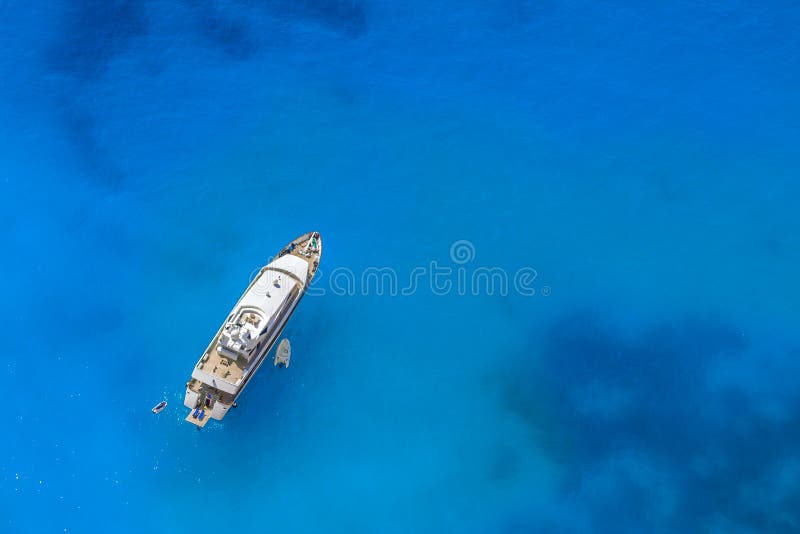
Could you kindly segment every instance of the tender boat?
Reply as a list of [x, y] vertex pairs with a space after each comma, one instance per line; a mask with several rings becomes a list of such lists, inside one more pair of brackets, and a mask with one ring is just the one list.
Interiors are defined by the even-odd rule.
[[290, 343], [288, 339], [283, 339], [279, 344], [274, 357], [274, 366], [284, 365], [285, 369], [289, 367], [291, 352], [291, 347]]
[[223, 419], [264, 360], [286, 325], [316, 274], [322, 254], [322, 241], [319, 232], [309, 232], [295, 239], [282, 249], [273, 261], [261, 268], [237, 302], [199, 359], [186, 386], [184, 404], [190, 411], [185, 420], [201, 428], [211, 419], [219, 420]]
[[162, 401], [155, 405], [152, 409], [152, 413], [157, 414], [161, 412], [167, 405], [167, 401]]

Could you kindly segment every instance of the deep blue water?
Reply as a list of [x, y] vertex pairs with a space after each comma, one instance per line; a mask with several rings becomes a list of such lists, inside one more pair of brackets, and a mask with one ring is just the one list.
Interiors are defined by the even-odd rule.
[[[440, 2], [342, 0], [0, 2], [0, 160], [3, 327], [3, 417], [0, 444], [0, 533], [126, 532], [783, 532], [800, 530], [800, 339], [798, 335], [800, 196], [800, 7], [795, 1], [653, 2], [531, 0]], [[321, 276], [286, 330], [294, 346], [290, 370], [262, 368], [231, 415], [199, 432], [183, 421], [182, 390], [194, 363], [256, 269], [296, 234], [320, 230], [325, 244]], [[370, 267], [392, 267], [400, 282], [430, 265], [454, 269], [451, 291], [434, 290], [425, 277], [412, 294], [382, 295], [359, 277]], [[458, 291], [458, 278], [484, 266], [511, 273], [535, 268], [534, 294]], [[466, 264], [451, 259], [451, 244], [466, 239]], [[356, 280], [353, 295], [335, 289], [351, 271]], [[162, 397], [171, 404], [157, 417], [149, 409]]]

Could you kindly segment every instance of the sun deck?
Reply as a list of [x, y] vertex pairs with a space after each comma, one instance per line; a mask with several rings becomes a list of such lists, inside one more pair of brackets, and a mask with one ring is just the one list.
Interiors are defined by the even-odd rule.
[[202, 419], [202, 420], [197, 418], [193, 416], [195, 411], [193, 409], [187, 416], [184, 420], [195, 425], [200, 428], [203, 428], [211, 418], [207, 412]]
[[225, 392], [194, 378], [192, 378], [187, 384], [187, 389], [188, 389], [198, 394], [197, 405], [190, 408], [198, 408], [202, 406], [207, 395], [211, 396], [211, 405], [218, 400], [225, 404], [229, 405], [233, 403], [235, 398], [235, 394]]
[[204, 371], [233, 385], [237, 385], [244, 375], [245, 369], [239, 359], [235, 360], [229, 357], [220, 354], [216, 347], [216, 343], [214, 343], [203, 356], [198, 364], [197, 368]]

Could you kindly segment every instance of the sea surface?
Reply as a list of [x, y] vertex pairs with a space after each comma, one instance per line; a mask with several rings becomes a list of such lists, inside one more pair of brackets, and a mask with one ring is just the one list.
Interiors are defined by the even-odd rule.
[[[77, 1], [28, 2], [0, 0], [0, 243], [2, 247], [2, 420], [0, 424], [0, 533], [261, 533], [800, 532], [800, 209], [800, 6], [796, 1], [380, 0]], [[184, 421], [183, 392], [194, 364], [255, 271], [291, 239], [315, 229], [325, 242], [321, 273], [285, 332], [294, 346], [289, 370], [263, 366], [228, 417], [199, 431]], [[162, 398], [170, 404], [158, 417], [149, 411]]]

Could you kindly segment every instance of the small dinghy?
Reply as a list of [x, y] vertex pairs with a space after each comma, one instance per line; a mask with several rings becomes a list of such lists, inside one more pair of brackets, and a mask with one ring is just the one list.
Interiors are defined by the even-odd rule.
[[280, 343], [276, 351], [274, 358], [274, 366], [284, 365], [285, 369], [289, 367], [291, 352], [291, 346], [289, 340], [285, 338]]
[[160, 413], [167, 405], [167, 401], [162, 401], [152, 408], [152, 413], [156, 414]]

